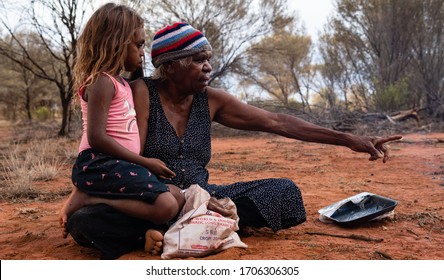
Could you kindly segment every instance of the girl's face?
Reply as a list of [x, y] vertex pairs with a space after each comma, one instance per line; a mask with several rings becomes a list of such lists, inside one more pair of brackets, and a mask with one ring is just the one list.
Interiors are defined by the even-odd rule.
[[125, 71], [133, 72], [137, 69], [142, 67], [143, 59], [144, 55], [145, 39], [145, 32], [143, 28], [139, 28], [135, 33], [133, 40], [127, 47], [127, 54], [124, 65], [125, 67]]

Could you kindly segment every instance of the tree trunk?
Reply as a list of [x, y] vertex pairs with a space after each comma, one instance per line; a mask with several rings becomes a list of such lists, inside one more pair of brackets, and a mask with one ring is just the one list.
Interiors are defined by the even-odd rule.
[[[67, 129], [69, 121], [69, 116], [70, 100], [62, 97], [62, 122], [61, 127], [58, 133], [58, 136], [66, 136], [67, 134]], [[62, 93], [60, 94], [63, 96], [64, 96]]]

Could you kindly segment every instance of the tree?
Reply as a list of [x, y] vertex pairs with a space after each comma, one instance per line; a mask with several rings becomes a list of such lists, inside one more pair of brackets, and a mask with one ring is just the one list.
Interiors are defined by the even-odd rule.
[[344, 108], [347, 111], [355, 107], [367, 110], [370, 106], [367, 96], [368, 89], [366, 80], [364, 75], [360, 75], [359, 61], [357, 61], [357, 57], [349, 52], [354, 51], [347, 48], [347, 44], [342, 40], [333, 32], [329, 33], [331, 26], [327, 25], [325, 33], [320, 38], [320, 45], [319, 47], [321, 58], [323, 62], [320, 67], [320, 72], [323, 78], [324, 89], [319, 92], [322, 98], [326, 100], [326, 107], [334, 117], [339, 110], [340, 100], [343, 100]]
[[[323, 42], [324, 60], [329, 71], [342, 69], [338, 72], [346, 76], [335, 76], [336, 85], [341, 84], [345, 85], [345, 92], [354, 87], [364, 94], [364, 100], [369, 108], [384, 110], [400, 110], [408, 108], [426, 108], [428, 113], [432, 116], [444, 103], [444, 70], [442, 66], [444, 62], [444, 0], [430, 0], [426, 1], [408, 0], [373, 0], [369, 1], [359, 0], [338, 0], [337, 5], [337, 15], [331, 19], [329, 27], [331, 32], [326, 35], [327, 40]], [[334, 58], [340, 56], [340, 61]], [[330, 75], [329, 80], [334, 76]]]
[[185, 21], [205, 34], [212, 46], [213, 50], [212, 66], [213, 70], [210, 83], [219, 85], [227, 82], [231, 72], [247, 54], [248, 46], [266, 35], [271, 33], [274, 28], [283, 27], [293, 19], [285, 14], [285, 0], [184, 0], [180, 1], [170, 0], [151, 0], [149, 1], [128, 1], [139, 3], [138, 8], [145, 15], [148, 38], [152, 38], [155, 31], [176, 21]]
[[310, 60], [311, 38], [308, 36], [285, 30], [277, 30], [274, 34], [263, 38], [261, 41], [251, 46], [248, 51], [249, 56], [237, 71], [252, 85], [256, 86], [263, 90], [275, 98], [281, 101], [284, 105], [288, 106], [290, 97], [295, 94], [299, 95], [304, 110], [308, 104], [308, 96], [303, 91], [302, 81], [304, 77], [308, 77], [312, 69]]
[[[18, 116], [18, 110], [15, 108], [18, 108], [19, 99], [14, 95], [15, 89], [7, 84], [1, 82], [0, 87], [0, 103], [1, 115], [6, 117], [6, 119], [11, 120], [16, 120]], [[6, 67], [8, 65], [6, 60], [0, 60], [0, 74], [2, 78], [6, 81], [14, 81], [16, 77], [15, 73]]]
[[[13, 49], [7, 48], [8, 44], [2, 39], [0, 42], [0, 55], [7, 58], [14, 63], [23, 66], [34, 75], [39, 78], [49, 81], [55, 85], [59, 93], [62, 107], [62, 123], [58, 135], [63, 136], [68, 132], [71, 102], [73, 95], [73, 66], [76, 56], [76, 45], [85, 12], [86, 2], [81, 0], [32, 0], [22, 11], [23, 18], [20, 25], [14, 29], [6, 20], [2, 19], [1, 23], [10, 37], [14, 45]], [[34, 54], [24, 42], [22, 37], [19, 36], [21, 30], [31, 30], [38, 36], [39, 44], [43, 46], [42, 53]]]
[[[365, 91], [359, 90], [370, 96], [365, 96], [364, 100], [371, 98], [376, 109], [387, 109], [388, 92], [394, 92], [393, 89], [405, 89], [401, 85], [411, 77], [413, 56], [411, 50], [413, 42], [418, 30], [418, 23], [422, 20], [419, 13], [422, 1], [410, 0], [338, 0], [337, 5], [337, 15], [330, 22], [332, 33], [329, 40], [334, 40], [338, 45], [327, 51], [328, 47], [324, 46], [324, 59], [326, 63], [330, 63], [330, 71], [334, 68], [348, 74], [345, 80], [336, 75], [336, 81], [345, 87], [344, 92], [356, 85]], [[412, 85], [409, 84], [406, 95], [403, 91], [396, 94], [404, 97], [392, 106], [398, 107], [409, 106], [409, 100], [406, 96], [411, 96]], [[331, 62], [335, 61], [334, 55], [339, 55], [343, 60], [336, 60], [336, 67]], [[333, 78], [330, 73], [329, 80]]]
[[422, 7], [419, 11], [421, 20], [419, 24], [418, 32], [413, 41], [413, 52], [415, 67], [417, 75], [412, 77], [412, 82], [417, 86], [416, 91], [415, 105], [420, 106], [422, 98], [425, 107], [430, 115], [434, 115], [444, 104], [444, 13], [444, 0], [431, 0], [427, 1], [422, 1]]
[[[51, 93], [55, 90], [49, 82], [38, 77], [28, 70], [26, 58], [22, 57], [22, 63], [10, 63], [7, 60], [2, 66], [3, 72], [2, 77], [3, 81], [0, 86], [5, 88], [4, 92], [6, 93], [0, 99], [8, 105], [8, 115], [12, 120], [16, 120], [20, 116], [16, 113], [23, 113], [30, 122], [33, 118], [33, 111], [36, 107], [36, 103], [43, 100], [48, 96], [52, 98]], [[42, 55], [42, 47], [37, 44], [39, 42], [37, 34], [22, 33], [16, 35], [27, 48], [29, 52], [34, 56]], [[11, 45], [8, 47], [12, 50], [16, 48], [16, 41], [5, 38], [3, 42], [9, 41]], [[16, 59], [20, 59], [18, 55]]]

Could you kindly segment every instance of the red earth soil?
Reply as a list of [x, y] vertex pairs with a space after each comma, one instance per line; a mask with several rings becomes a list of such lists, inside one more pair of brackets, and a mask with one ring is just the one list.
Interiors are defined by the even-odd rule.
[[[301, 225], [276, 232], [264, 228], [252, 231], [250, 236], [242, 237], [242, 241], [248, 245], [247, 249], [233, 248], [202, 258], [209, 260], [378, 260], [386, 259], [405, 260], [442, 260], [444, 256], [444, 134], [406, 134], [402, 141], [391, 143], [391, 159], [385, 164], [380, 161], [370, 162], [367, 155], [353, 152], [347, 148], [302, 142], [275, 136], [256, 136], [213, 139], [213, 156], [209, 166], [211, 183], [227, 183], [273, 177], [285, 177], [293, 180], [301, 188], [307, 212], [307, 221]], [[7, 260], [82, 260], [98, 259], [100, 255], [96, 250], [79, 246], [70, 238], [62, 239], [58, 219], [58, 213], [66, 197], [45, 201], [38, 200], [17, 202], [0, 201], [1, 228], [0, 233], [0, 259]], [[318, 210], [333, 203], [361, 192], [369, 192], [397, 200], [398, 204], [393, 217], [367, 223], [356, 228], [345, 228], [319, 221]], [[56, 180], [36, 184], [50, 191], [70, 188], [70, 166], [66, 166]], [[161, 259], [141, 250], [122, 255], [121, 260]], [[355, 236], [365, 237], [369, 240], [360, 239]]]

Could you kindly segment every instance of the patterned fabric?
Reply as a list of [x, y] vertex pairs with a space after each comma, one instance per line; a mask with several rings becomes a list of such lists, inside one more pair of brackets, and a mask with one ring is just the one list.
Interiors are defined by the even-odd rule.
[[[148, 134], [144, 149], [144, 156], [158, 158], [165, 162], [168, 167], [178, 176], [171, 181], [165, 181], [184, 189], [193, 184], [198, 184], [216, 198], [230, 197], [235, 202], [240, 199], [247, 198], [253, 202], [260, 214], [271, 229], [275, 231], [302, 223], [307, 219], [300, 190], [290, 179], [266, 179], [247, 182], [240, 182], [223, 186], [208, 184], [209, 176], [206, 166], [209, 162], [211, 157], [211, 123], [207, 96], [206, 92], [196, 93], [193, 97], [193, 101], [186, 131], [182, 137], [178, 137], [174, 129], [169, 122], [164, 113], [157, 90], [152, 79], [144, 78], [149, 89], [150, 109], [148, 127]], [[247, 215], [254, 215], [251, 213], [238, 213], [240, 217]]]
[[149, 203], [153, 203], [159, 194], [165, 192], [169, 191], [168, 187], [164, 184], [158, 181], [157, 177], [148, 170], [142, 166], [122, 160], [118, 160], [108, 155], [98, 152], [91, 148], [81, 152], [78, 156], [72, 170], [72, 181], [75, 186], [84, 192], [90, 195], [108, 198], [119, 198], [143, 200]]
[[206, 38], [202, 33], [186, 23], [178, 22], [170, 26], [167, 26], [156, 33], [153, 39], [151, 50], [152, 63], [156, 68], [162, 64], [173, 60], [193, 55], [205, 49], [211, 50], [210, 44]]

